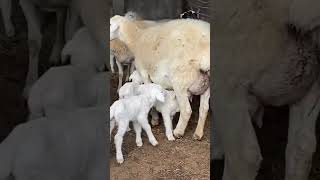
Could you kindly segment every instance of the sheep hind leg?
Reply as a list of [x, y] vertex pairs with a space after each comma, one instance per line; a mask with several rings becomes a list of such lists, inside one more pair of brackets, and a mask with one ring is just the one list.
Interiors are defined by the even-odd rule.
[[121, 63], [117, 60], [116, 59], [117, 68], [118, 66], [119, 76], [118, 85], [117, 92], [119, 92], [119, 88], [120, 89], [122, 85], [123, 75], [123, 68]]
[[203, 133], [205, 122], [207, 118], [209, 107], [210, 89], [209, 87], [200, 97], [200, 102], [199, 117], [197, 126], [195, 132], [193, 136], [193, 138], [197, 140], [201, 140], [201, 137], [202, 139], [204, 133]]
[[188, 96], [188, 92], [187, 91], [183, 91], [174, 88], [179, 106], [180, 110], [180, 114], [177, 126], [176, 127], [174, 130], [174, 136], [178, 138], [180, 138], [183, 136], [189, 120], [191, 116], [192, 112]]
[[299, 102], [295, 104], [290, 107], [290, 115], [288, 135], [288, 143], [286, 149], [286, 173], [285, 180], [295, 180], [308, 179], [309, 174], [311, 167], [313, 154], [316, 149], [316, 136], [315, 131], [317, 118], [320, 110], [320, 87], [317, 81], [313, 86], [305, 97]]
[[141, 125], [137, 122], [133, 122], [134, 129], [136, 134], [136, 145], [139, 147], [141, 147], [143, 144], [141, 136], [142, 129]]
[[123, 137], [126, 132], [126, 131], [128, 124], [129, 121], [124, 120], [120, 120], [122, 121], [119, 121], [118, 125], [118, 129], [117, 133], [114, 138], [115, 145], [116, 149], [116, 158], [118, 163], [122, 164], [124, 161], [123, 155], [122, 153], [122, 149]]

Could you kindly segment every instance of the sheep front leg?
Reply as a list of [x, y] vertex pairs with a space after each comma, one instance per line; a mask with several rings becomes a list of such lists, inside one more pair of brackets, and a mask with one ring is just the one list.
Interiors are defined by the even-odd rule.
[[110, 143], [111, 141], [111, 135], [113, 130], [115, 126], [115, 122], [116, 124], [115, 120], [111, 120], [110, 123]]
[[214, 95], [213, 118], [215, 121], [217, 136], [225, 154], [225, 158], [223, 180], [254, 180], [258, 172], [260, 165], [262, 159], [258, 142], [250, 117], [248, 110], [247, 94], [247, 90], [241, 86], [236, 89], [234, 86], [230, 87], [222, 87], [221, 83], [214, 91]]
[[40, 15], [38, 9], [31, 4], [30, 1], [26, 0], [20, 0], [20, 5], [26, 18], [28, 26], [28, 34], [29, 56], [29, 63], [27, 76], [24, 90], [23, 95], [26, 98], [33, 83], [37, 80], [38, 76], [38, 72], [39, 54], [41, 47], [42, 38], [40, 20]]
[[200, 97], [200, 101], [199, 116], [198, 123], [195, 132], [193, 136], [194, 139], [199, 140], [203, 137], [203, 133], [205, 122], [207, 118], [209, 107], [210, 89], [209, 87]]
[[116, 63], [118, 68], [119, 74], [118, 87], [117, 92], [119, 92], [119, 88], [120, 89], [122, 85], [123, 73], [123, 68], [121, 63], [117, 60], [116, 59]]
[[1, 0], [1, 9], [4, 25], [7, 37], [11, 37], [15, 35], [15, 29], [11, 20], [12, 1], [10, 0]]
[[141, 147], [143, 144], [141, 136], [142, 129], [141, 125], [137, 122], [134, 121], [133, 124], [136, 135], [136, 145], [139, 147]]
[[172, 121], [173, 117], [171, 116], [170, 115], [168, 112], [162, 112], [162, 115], [164, 123], [166, 136], [169, 141], [174, 141], [175, 139], [173, 135]]
[[116, 149], [116, 156], [117, 162], [121, 164], [122, 163], [124, 162], [123, 154], [122, 153], [122, 149], [123, 137], [126, 132], [126, 131], [129, 121], [125, 120], [120, 120], [118, 123], [118, 129], [117, 133], [114, 138], [115, 145]]
[[150, 112], [151, 116], [151, 124], [154, 128], [154, 126], [158, 126], [159, 124], [159, 120], [160, 118], [157, 111], [153, 108], [152, 108]]
[[308, 179], [310, 170], [312, 165], [312, 160], [313, 154], [316, 149], [316, 136], [315, 131], [317, 118], [320, 110], [320, 87], [317, 81], [313, 86], [307, 95], [299, 102], [295, 104], [290, 107], [290, 115], [288, 137], [288, 143], [286, 149], [286, 173], [285, 180], [303, 180]]
[[177, 126], [176, 127], [174, 130], [174, 133], [175, 137], [180, 138], [183, 136], [189, 120], [191, 116], [192, 112], [191, 106], [190, 105], [187, 91], [183, 91], [174, 88], [175, 94], [176, 92], [176, 96], [179, 106], [180, 110], [180, 114]]
[[50, 64], [55, 65], [56, 65], [59, 63], [62, 49], [63, 49], [64, 43], [64, 29], [66, 18], [66, 9], [61, 9], [63, 10], [58, 10], [56, 13], [57, 22], [56, 29], [56, 33], [55, 42], [53, 46], [49, 60]]
[[142, 127], [145, 131], [148, 137], [149, 141], [153, 146], [157, 146], [158, 144], [158, 142], [154, 136], [151, 130], [151, 127], [148, 122], [147, 115], [146, 116], [139, 118], [138, 119], [139, 122]]
[[110, 52], [110, 62], [111, 72], [114, 73], [115, 73], [114, 66], [114, 58], [115, 58], [111, 51]]
[[131, 66], [133, 65], [129, 64], [127, 66], [127, 72], [125, 80], [127, 83], [129, 81], [129, 77], [131, 73]]

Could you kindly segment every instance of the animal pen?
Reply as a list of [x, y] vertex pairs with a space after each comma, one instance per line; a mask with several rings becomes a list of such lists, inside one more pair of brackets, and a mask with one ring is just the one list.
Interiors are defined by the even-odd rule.
[[[125, 162], [119, 166], [115, 156], [115, 147], [113, 141], [111, 141], [110, 176], [111, 180], [120, 179], [163, 179], [210, 179], [210, 112], [204, 128], [204, 134], [201, 141], [194, 140], [192, 135], [197, 125], [198, 118], [199, 100], [201, 99], [195, 96], [192, 100], [192, 116], [188, 124], [184, 137], [173, 141], [168, 141], [164, 131], [165, 127], [161, 117], [160, 124], [152, 127], [152, 131], [159, 142], [159, 146], [153, 147], [149, 142], [144, 134], [142, 147], [137, 147], [135, 143], [135, 132], [132, 130], [126, 133], [123, 139], [123, 150]], [[208, 11], [209, 5], [209, 1], [159, 0], [113, 0], [110, 13], [110, 17], [117, 15], [124, 15], [129, 11], [136, 12], [142, 19], [149, 20], [179, 19], [183, 13], [191, 10], [198, 14], [193, 18], [209, 21], [209, 16]], [[119, 99], [117, 90], [119, 78], [117, 72], [114, 72], [110, 84], [111, 104]], [[174, 117], [172, 124], [175, 127], [179, 118], [179, 112]], [[110, 138], [113, 139], [114, 135], [113, 133]], [[127, 83], [124, 79], [123, 84]]]

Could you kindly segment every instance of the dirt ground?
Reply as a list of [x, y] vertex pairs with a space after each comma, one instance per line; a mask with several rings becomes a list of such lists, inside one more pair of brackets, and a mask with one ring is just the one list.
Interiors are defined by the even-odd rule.
[[[206, 121], [204, 137], [203, 137], [202, 141], [198, 141], [191, 139], [197, 123], [197, 112], [195, 112], [189, 123], [185, 134], [183, 138], [172, 142], [168, 141], [165, 136], [163, 123], [151, 129], [160, 144], [154, 148], [149, 142], [145, 134], [143, 134], [143, 147], [137, 147], [135, 143], [135, 134], [133, 129], [125, 135], [123, 145], [124, 163], [120, 165], [117, 164], [115, 157], [115, 148], [112, 140], [110, 164], [110, 180], [127, 180], [131, 179], [152, 180], [168, 179], [183, 180], [205, 180], [210, 179], [210, 119]], [[118, 76], [114, 75], [111, 82], [112, 87], [111, 94], [113, 102], [117, 99], [116, 89]], [[173, 127], [177, 124], [178, 115], [176, 115]], [[194, 112], [198, 106], [194, 106]]]

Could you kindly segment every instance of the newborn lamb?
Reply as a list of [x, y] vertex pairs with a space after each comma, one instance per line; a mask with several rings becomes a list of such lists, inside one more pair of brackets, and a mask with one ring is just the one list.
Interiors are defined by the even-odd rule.
[[[174, 115], [178, 112], [180, 112], [179, 106], [174, 91], [170, 91], [163, 89], [166, 95], [165, 98], [164, 102], [157, 102], [155, 105], [156, 110], [162, 114], [163, 119], [166, 132], [166, 135], [169, 141], [171, 141], [175, 140], [175, 139], [172, 132], [173, 131], [172, 124], [172, 120]], [[119, 97], [122, 98], [127, 98], [136, 95], [144, 94], [150, 92], [152, 92], [155, 87], [156, 89], [159, 85], [153, 83], [145, 84], [140, 85], [134, 82], [123, 84], [125, 85], [120, 88], [119, 93]], [[156, 113], [158, 112], [153, 112], [153, 116]]]
[[123, 163], [124, 160], [121, 148], [122, 147], [123, 137], [129, 125], [129, 122], [133, 122], [135, 133], [136, 131], [136, 143], [138, 147], [142, 146], [141, 132], [142, 128], [146, 131], [149, 141], [155, 147], [158, 143], [151, 130], [151, 127], [148, 122], [148, 114], [151, 108], [159, 101], [164, 103], [165, 95], [163, 89], [159, 86], [154, 88], [147, 93], [140, 95], [118, 100], [113, 103], [110, 108], [110, 135], [116, 124], [118, 127], [118, 131], [114, 138], [116, 149], [116, 158], [118, 163]]

